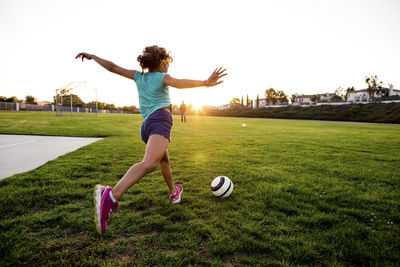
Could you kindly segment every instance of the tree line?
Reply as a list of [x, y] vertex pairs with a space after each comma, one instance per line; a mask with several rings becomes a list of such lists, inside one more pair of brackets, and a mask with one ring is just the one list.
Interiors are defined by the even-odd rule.
[[2, 96], [0, 96], [0, 102], [17, 103], [22, 103], [38, 105], [37, 104], [35, 97], [31, 96], [32, 95], [27, 95], [25, 98], [25, 100], [20, 100], [15, 96], [8, 97]]
[[[81, 99], [78, 95], [74, 94], [71, 94], [67, 95], [60, 95], [58, 101], [62, 103], [63, 106], [70, 106], [71, 104], [71, 96], [72, 98], [72, 103], [73, 107], [98, 109], [101, 110], [115, 110], [120, 111], [137, 112], [140, 110], [135, 106], [134, 105], [130, 106], [117, 107], [113, 104], [103, 102], [95, 101], [91, 101], [87, 103], [81, 100]], [[56, 96], [54, 96], [53, 99], [53, 104], [56, 104]]]
[[[266, 103], [271, 104], [281, 104], [288, 103], [288, 96], [281, 90], [276, 90], [272, 88], [266, 89], [264, 95]], [[250, 99], [247, 93], [246, 102], [244, 102], [244, 99], [242, 95], [241, 99], [237, 98], [233, 98], [230, 102], [229, 104], [231, 105], [244, 106], [256, 106], [258, 109], [260, 102], [260, 98], [258, 93], [256, 99]]]
[[[389, 97], [389, 92], [388, 88], [383, 87], [383, 82], [379, 80], [378, 75], [370, 74], [366, 76], [364, 81], [367, 85], [367, 90], [369, 95], [372, 100], [375, 96], [380, 97]], [[274, 88], [270, 88], [265, 90], [264, 95], [264, 99], [267, 104], [288, 104], [290, 98], [291, 103], [294, 103], [297, 96], [302, 96], [297, 94], [293, 94], [289, 97], [283, 90], [275, 90]], [[331, 101], [342, 101], [346, 100], [347, 94], [356, 90], [355, 86], [350, 86], [346, 88], [340, 86], [335, 89], [333, 94], [330, 98]], [[233, 98], [229, 103], [230, 105], [239, 106], [252, 106], [259, 107], [260, 99], [259, 94], [257, 94], [257, 98], [254, 100], [249, 98], [248, 94], [245, 103], [243, 96], [241, 98]], [[315, 102], [320, 100], [323, 94], [315, 94], [310, 96], [311, 101]], [[393, 86], [390, 83], [389, 86]]]
[[[102, 102], [97, 102], [97, 109], [102, 110], [113, 110], [122, 111], [135, 112], [139, 112], [139, 109], [135, 105], [129, 106], [117, 107], [113, 104]], [[8, 97], [0, 96], [0, 102], [17, 103], [22, 103], [36, 105], [38, 104], [35, 97], [30, 95], [26, 95], [25, 100], [21, 100], [14, 96]], [[85, 108], [89, 108], [96, 109], [96, 101], [91, 101], [87, 103], [81, 100], [81, 99], [78, 95], [72, 94], [72, 103], [73, 107]], [[59, 101], [61, 101], [62, 105], [67, 106], [71, 105], [71, 95], [64, 95], [60, 97]], [[54, 95], [52, 104], [55, 105], [56, 103], [56, 98]]]
[[[388, 97], [389, 95], [389, 89], [384, 87], [384, 82], [379, 79], [378, 75], [372, 74], [368, 74], [370, 75], [366, 75], [364, 80], [367, 86], [367, 91], [371, 99], [374, 100], [376, 95], [379, 98], [384, 97]], [[345, 100], [348, 93], [356, 91], [355, 87], [353, 86], [348, 87], [345, 89], [340, 86], [334, 91], [334, 97], [333, 95], [332, 100]], [[388, 83], [389, 87], [394, 85]], [[314, 101], [313, 99], [310, 100]]]

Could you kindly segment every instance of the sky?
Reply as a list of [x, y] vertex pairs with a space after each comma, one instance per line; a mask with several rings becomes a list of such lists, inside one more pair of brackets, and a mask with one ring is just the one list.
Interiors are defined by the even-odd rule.
[[169, 73], [173, 78], [206, 80], [214, 69], [221, 66], [227, 69], [228, 74], [220, 86], [207, 88], [179, 89], [169, 88], [172, 104], [192, 103], [196, 106], [225, 104], [235, 97], [262, 98], [266, 89], [282, 90], [287, 94], [315, 94], [332, 92], [340, 86], [345, 88], [353, 86], [357, 89], [366, 88], [365, 75], [375, 74], [386, 84], [390, 83], [400, 90], [400, 0], [259, 0], [238, 1], [234, 0], [170, 1], [128, 1], [22, 0], [0, 0], [0, 96], [15, 96], [24, 100], [26, 95], [33, 95], [40, 101], [52, 100], [56, 89], [61, 88], [71, 82], [87, 82], [76, 89], [95, 98], [95, 88], [98, 93], [98, 101], [112, 103], [118, 106], [139, 105], [136, 86], [133, 80], [108, 72], [92, 60], [82, 62], [74, 57], [80, 52], [87, 52], [111, 61], [120, 66], [129, 69], [141, 70], [136, 58], [146, 46], [158, 44], [168, 50], [175, 61], [170, 64]]

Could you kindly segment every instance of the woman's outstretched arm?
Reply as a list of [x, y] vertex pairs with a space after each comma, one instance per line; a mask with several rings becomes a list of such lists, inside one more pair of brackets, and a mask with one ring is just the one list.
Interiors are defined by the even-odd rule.
[[96, 55], [85, 53], [79, 53], [74, 59], [81, 58], [83, 62], [84, 58], [85, 59], [91, 60], [92, 58], [94, 60], [103, 67], [109, 71], [125, 77], [131, 79], [133, 79], [135, 72], [135, 70], [129, 70], [121, 67], [117, 65], [110, 61], [101, 58], [96, 56]]
[[223, 72], [227, 71], [221, 67], [222, 68], [216, 69], [215, 70], [207, 80], [196, 80], [180, 79], [176, 79], [170, 76], [171, 75], [166, 75], [163, 80], [163, 81], [166, 85], [180, 89], [197, 87], [206, 86], [208, 87], [215, 86], [223, 82], [224, 81], [219, 81], [219, 79], [228, 74]]

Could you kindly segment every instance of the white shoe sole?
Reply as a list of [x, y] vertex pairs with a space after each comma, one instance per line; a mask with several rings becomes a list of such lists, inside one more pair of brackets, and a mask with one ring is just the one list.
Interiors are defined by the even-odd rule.
[[95, 220], [97, 231], [101, 234], [100, 216], [101, 216], [100, 208], [101, 202], [101, 190], [102, 186], [100, 185], [96, 185], [94, 194], [95, 210]]

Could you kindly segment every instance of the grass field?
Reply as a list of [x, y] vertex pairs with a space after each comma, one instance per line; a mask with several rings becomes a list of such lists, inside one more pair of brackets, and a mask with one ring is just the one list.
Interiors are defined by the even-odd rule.
[[[183, 184], [185, 190], [181, 204], [171, 205], [168, 198], [168, 191], [159, 170], [145, 177], [122, 197], [119, 210], [111, 216], [107, 232], [103, 237], [97, 234], [93, 220], [94, 211], [92, 198], [94, 186], [98, 183], [114, 186], [131, 165], [141, 160], [145, 147], [140, 138], [140, 115], [102, 115], [98, 117], [56, 117], [54, 113], [0, 113], [0, 133], [50, 135], [107, 137], [100, 141], [58, 158], [32, 171], [0, 180], [0, 266], [31, 265], [82, 265], [195, 266], [250, 266], [279, 265], [344, 266], [355, 265], [400, 266], [400, 126], [306, 121], [205, 117], [188, 117], [188, 123], [184, 126], [176, 116], [169, 148], [175, 181]], [[232, 179], [235, 187], [232, 196], [223, 200], [212, 197], [209, 184], [217, 175], [226, 175]]]

